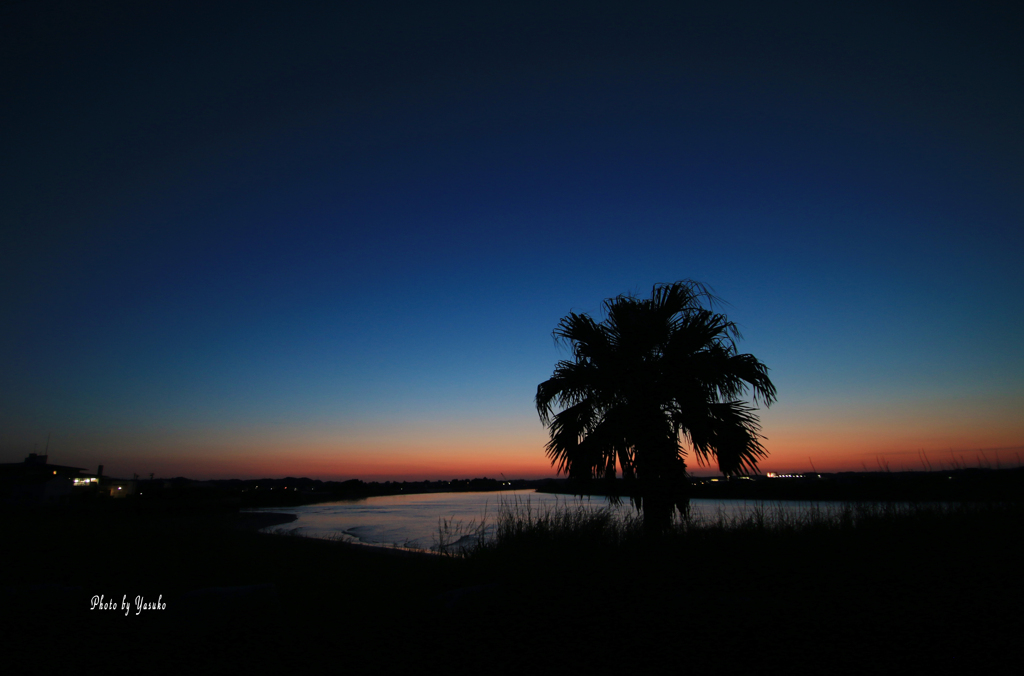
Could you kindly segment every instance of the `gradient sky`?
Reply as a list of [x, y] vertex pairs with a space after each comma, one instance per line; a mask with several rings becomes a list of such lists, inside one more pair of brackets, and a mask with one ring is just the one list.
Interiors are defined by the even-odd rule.
[[804, 3], [357, 3], [55, 2], [0, 5], [0, 462], [16, 462], [49, 443], [50, 461], [122, 475], [400, 479], [555, 475], [542, 451], [547, 435], [532, 405], [536, 387], [565, 355], [550, 334], [568, 310], [598, 313], [603, 298], [689, 277], [713, 286], [744, 333], [740, 348], [768, 364], [780, 401], [761, 415], [769, 455], [762, 471], [921, 468], [924, 462], [1017, 465], [1024, 446], [1024, 23], [1010, 4]]

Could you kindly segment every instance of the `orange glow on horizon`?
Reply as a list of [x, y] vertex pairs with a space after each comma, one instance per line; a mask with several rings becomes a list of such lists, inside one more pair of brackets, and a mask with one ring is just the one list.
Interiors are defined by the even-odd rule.
[[[533, 418], [407, 422], [383, 428], [358, 427], [210, 429], [146, 430], [66, 435], [60, 447], [75, 450], [51, 454], [51, 462], [92, 469], [103, 463], [108, 475], [124, 478], [134, 475], [202, 479], [308, 477], [326, 480], [443, 480], [484, 477], [516, 479], [553, 478], [556, 474], [544, 452], [548, 432]], [[760, 413], [768, 456], [759, 464], [759, 472], [858, 471], [943, 469], [954, 465], [1002, 467], [1018, 466], [1024, 453], [1024, 424], [1017, 415], [1019, 398], [1000, 399], [982, 397], [964, 402], [889, 402], [854, 405], [822, 405], [815, 403], [782, 403]], [[717, 475], [717, 466], [701, 466], [688, 454], [688, 469], [696, 475]], [[21, 462], [26, 454], [9, 450], [7, 462]]]
[[[349, 453], [291, 449], [276, 455], [268, 448], [258, 454], [174, 455], [155, 454], [148, 457], [104, 457], [108, 476], [148, 475], [151, 471], [160, 477], [184, 476], [195, 479], [262, 478], [305, 477], [324, 480], [404, 481], [444, 480], [482, 477], [516, 479], [554, 478], [556, 474], [540, 447], [523, 449], [493, 448], [470, 452], [466, 448], [447, 456], [406, 450]], [[898, 471], [940, 470], [955, 466], [990, 467], [1018, 467], [1024, 454], [1024, 445], [1007, 443], [957, 444], [918, 446], [898, 446], [892, 443], [825, 448], [818, 439], [791, 437], [788, 444], [767, 446], [770, 454], [759, 465], [759, 473], [774, 472]], [[688, 468], [696, 476], [718, 475], [717, 466], [700, 466], [689, 456]], [[92, 461], [81, 466], [93, 466]]]

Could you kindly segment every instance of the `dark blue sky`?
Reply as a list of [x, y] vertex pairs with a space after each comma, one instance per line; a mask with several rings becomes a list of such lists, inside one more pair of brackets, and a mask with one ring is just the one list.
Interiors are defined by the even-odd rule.
[[746, 335], [741, 347], [769, 364], [780, 403], [762, 415], [770, 452], [765, 469], [851, 467], [931, 453], [999, 448], [1009, 458], [1022, 448], [1024, 274], [1019, 263], [1024, 229], [1024, 86], [1021, 15], [1009, 4], [868, 3], [842, 9], [809, 2], [769, 8], [760, 3], [453, 4], [377, 3], [358, 9], [339, 3], [146, 4], [57, 2], [1, 6], [0, 213], [3, 230], [0, 452], [14, 462], [51, 434], [54, 462], [189, 476], [305, 475], [402, 477], [549, 473], [532, 395], [561, 355], [549, 333], [569, 309], [597, 312], [606, 297], [688, 277], [713, 285]]

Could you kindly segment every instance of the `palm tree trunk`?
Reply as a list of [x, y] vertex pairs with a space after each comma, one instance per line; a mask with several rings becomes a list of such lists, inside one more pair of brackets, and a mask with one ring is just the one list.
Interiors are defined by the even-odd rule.
[[643, 526], [645, 535], [649, 537], [658, 537], [665, 533], [671, 526], [675, 504], [671, 482], [663, 477], [645, 480], [643, 488]]
[[666, 495], [648, 494], [643, 498], [643, 526], [645, 537], [659, 537], [670, 529], [672, 522], [673, 511], [675, 507], [671, 500]]
[[645, 534], [649, 536], [660, 536], [671, 528], [674, 512], [677, 508], [684, 515], [688, 513], [689, 505], [689, 478], [685, 471], [685, 465], [679, 462], [679, 466], [675, 467], [665, 476], [647, 480], [643, 488], [643, 525]]

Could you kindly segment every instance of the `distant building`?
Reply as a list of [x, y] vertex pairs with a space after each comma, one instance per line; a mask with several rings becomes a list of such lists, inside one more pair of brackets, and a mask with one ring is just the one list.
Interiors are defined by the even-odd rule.
[[47, 462], [49, 456], [30, 453], [23, 463], [0, 463], [0, 501], [6, 504], [49, 504], [65, 502], [71, 497], [73, 488], [94, 484], [96, 480], [81, 474], [84, 468], [56, 465]]
[[99, 466], [95, 475], [84, 474], [85, 468], [56, 465], [47, 462], [49, 456], [30, 453], [23, 463], [10, 463], [0, 464], [0, 502], [7, 504], [49, 504], [67, 502], [72, 496], [89, 494], [114, 498], [123, 498], [136, 494], [138, 481], [132, 480], [121, 480], [103, 476], [103, 465]]
[[99, 490], [100, 494], [107, 495], [114, 499], [124, 498], [135, 494], [137, 489], [137, 480], [121, 480], [104, 477], [100, 477], [99, 486]]

